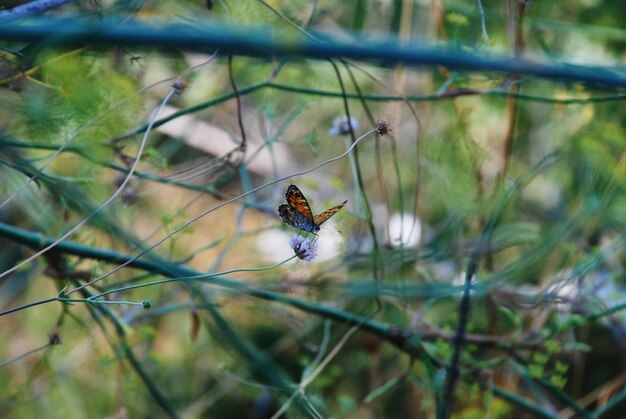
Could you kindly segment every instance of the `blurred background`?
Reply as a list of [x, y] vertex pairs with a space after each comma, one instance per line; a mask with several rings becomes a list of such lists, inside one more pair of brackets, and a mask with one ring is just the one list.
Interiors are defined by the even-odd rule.
[[[620, 417], [626, 406], [625, 374], [626, 150], [625, 8], [616, 0], [525, 1], [365, 0], [212, 0], [206, 1], [116, 1], [0, 2], [0, 309], [4, 343], [0, 347], [0, 410], [8, 417], [344, 417], [349, 418], [412, 417]], [[283, 222], [277, 212], [291, 183], [302, 191], [315, 214], [348, 201], [316, 234], [301, 232]], [[425, 59], [404, 63], [380, 59], [385, 44]], [[289, 244], [295, 233], [304, 237], [317, 251], [306, 258]], [[204, 30], [219, 35], [200, 46], [193, 35]], [[334, 46], [355, 45], [338, 56]], [[373, 55], [349, 56], [362, 47]], [[306, 45], [325, 51], [314, 55]]]

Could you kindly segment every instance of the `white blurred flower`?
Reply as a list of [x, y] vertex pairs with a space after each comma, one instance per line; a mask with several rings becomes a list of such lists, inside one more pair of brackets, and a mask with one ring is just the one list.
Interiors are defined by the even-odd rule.
[[350, 125], [355, 132], [359, 127], [359, 121], [354, 117], [350, 117], [350, 124], [348, 122], [348, 116], [342, 116], [334, 119], [333, 125], [328, 132], [330, 136], [335, 136], [346, 135], [350, 133]]
[[421, 236], [421, 222], [410, 213], [406, 212], [404, 213], [395, 213], [389, 218], [388, 228], [390, 244], [392, 247], [407, 246], [414, 246], [418, 244]]
[[554, 302], [556, 309], [563, 312], [571, 310], [572, 305], [577, 298], [580, 290], [580, 286], [578, 278], [574, 277], [571, 270], [566, 270], [555, 273], [553, 280], [544, 292], [544, 297], [546, 300]]
[[579, 288], [577, 284], [571, 281], [561, 284], [559, 287], [556, 294], [557, 308], [562, 309], [569, 308], [578, 295], [579, 291]]
[[522, 191], [522, 196], [527, 199], [542, 206], [545, 209], [553, 209], [558, 206], [562, 199], [562, 188], [556, 183], [542, 176], [536, 176]]

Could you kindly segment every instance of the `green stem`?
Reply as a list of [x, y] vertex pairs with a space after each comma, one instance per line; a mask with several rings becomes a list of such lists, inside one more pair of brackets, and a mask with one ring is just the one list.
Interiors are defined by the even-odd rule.
[[534, 403], [529, 400], [507, 391], [497, 386], [493, 385], [486, 385], [485, 387], [491, 391], [494, 395], [512, 403], [517, 406], [520, 406], [525, 409], [537, 416], [542, 418], [551, 419], [555, 417], [553, 413], [545, 411], [541, 407]]
[[[411, 345], [404, 345], [409, 342], [402, 336], [397, 336], [397, 329], [389, 325], [371, 320], [364, 317], [330, 307], [293, 297], [254, 287], [242, 282], [209, 274], [209, 278], [195, 279], [209, 284], [235, 290], [241, 294], [265, 300], [278, 302], [315, 315], [351, 325], [360, 325], [362, 329], [394, 344], [404, 351], [411, 352], [420, 342], [415, 335], [411, 341]], [[55, 248], [57, 252], [119, 264], [126, 263], [128, 267], [140, 269], [173, 278], [170, 282], [175, 281], [182, 277], [204, 277], [208, 274], [199, 272], [187, 267], [163, 262], [155, 262], [108, 250], [94, 248], [70, 241], [61, 241]], [[53, 238], [46, 237], [41, 234], [17, 228], [8, 224], [0, 223], [0, 236], [18, 242], [35, 249], [43, 247], [50, 243], [55, 242]], [[28, 305], [28, 307], [59, 300], [55, 297]], [[0, 316], [16, 311], [16, 308], [0, 313]]]
[[182, 50], [201, 52], [218, 49], [221, 53], [264, 58], [289, 56], [316, 59], [340, 58], [382, 63], [390, 67], [401, 63], [408, 66], [441, 66], [454, 70], [470, 72], [491, 72], [506, 75], [526, 75], [538, 78], [595, 84], [614, 88], [626, 87], [626, 77], [611, 67], [585, 66], [562, 62], [556, 57], [546, 63], [501, 54], [487, 53], [476, 54], [474, 48], [456, 49], [454, 43], [433, 45], [411, 39], [407, 42], [398, 36], [356, 36], [335, 37], [308, 31], [302, 36], [287, 40], [281, 32], [274, 35], [264, 27], [253, 28], [224, 24], [214, 21], [208, 26], [205, 22], [175, 23], [158, 23], [107, 16], [94, 21], [91, 16], [61, 17], [47, 15], [26, 21], [8, 22], [0, 25], [0, 40], [31, 43], [44, 42], [47, 47], [83, 44], [143, 47], [147, 46], [160, 50]]
[[[273, 269], [282, 265], [297, 257], [297, 255], [294, 255], [289, 258], [273, 265], [265, 267], [253, 268], [243, 268], [235, 269], [214, 273], [210, 273], [187, 276], [177, 277], [135, 285], [109, 290], [92, 296], [90, 301], [97, 302], [96, 299], [113, 293], [118, 293], [131, 290], [174, 282], [179, 282], [192, 280], [199, 281], [226, 275], [233, 273], [246, 272], [258, 272]], [[144, 303], [132, 303], [141, 305]], [[104, 301], [100, 301], [99, 303], [104, 303]]]

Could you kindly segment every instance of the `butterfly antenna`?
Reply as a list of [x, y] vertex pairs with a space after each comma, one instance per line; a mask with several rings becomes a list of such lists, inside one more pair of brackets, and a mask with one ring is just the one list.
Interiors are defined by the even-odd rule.
[[[344, 233], [340, 230], [335, 229], [331, 228], [324, 227], [320, 227], [321, 229], [335, 232], [341, 234], [342, 234]], [[315, 234], [314, 232], [313, 234]]]

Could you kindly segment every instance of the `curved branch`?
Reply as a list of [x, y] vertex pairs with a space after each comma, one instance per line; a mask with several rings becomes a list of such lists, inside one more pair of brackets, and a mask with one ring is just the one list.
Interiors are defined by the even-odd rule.
[[612, 87], [626, 87], [626, 75], [613, 67], [583, 66], [554, 61], [545, 63], [514, 57], [484, 53], [465, 52], [454, 45], [436, 46], [413, 39], [403, 42], [395, 37], [353, 35], [349, 38], [333, 38], [324, 34], [313, 33], [319, 41], [304, 37], [285, 41], [284, 36], [273, 35], [265, 28], [243, 29], [214, 22], [210, 25], [202, 24], [164, 24], [107, 18], [96, 21], [81, 17], [60, 18], [47, 16], [28, 20], [28, 24], [11, 22], [0, 25], [0, 40], [23, 42], [45, 42], [51, 45], [69, 45], [84, 44], [146, 47], [162, 49], [178, 49], [201, 52], [219, 48], [222, 53], [267, 58], [274, 56], [296, 56], [314, 59], [343, 58], [373, 62], [382, 66], [392, 66], [399, 63], [411, 66], [443, 66], [453, 70], [472, 72], [491, 72], [512, 75], [528, 75], [546, 79], [576, 81]]

